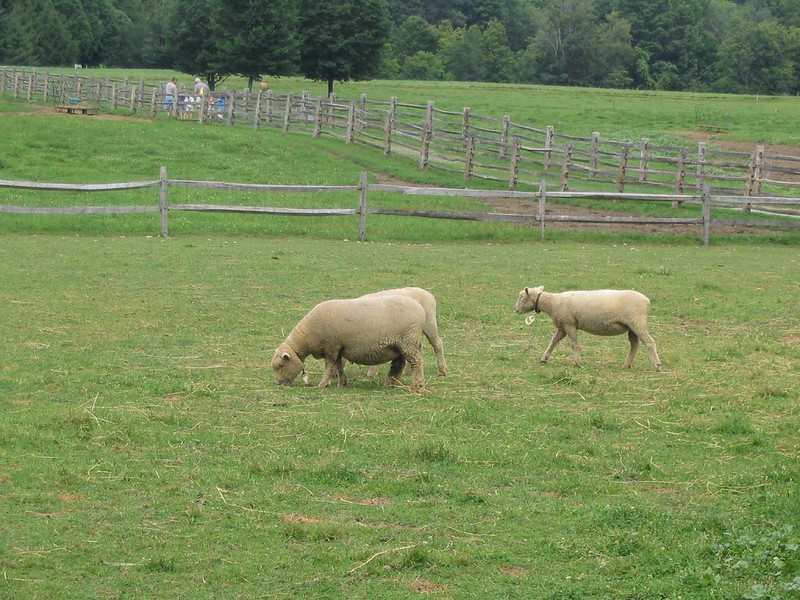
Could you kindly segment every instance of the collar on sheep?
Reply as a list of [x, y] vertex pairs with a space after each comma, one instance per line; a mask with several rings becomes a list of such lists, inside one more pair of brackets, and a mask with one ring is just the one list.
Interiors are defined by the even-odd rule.
[[534, 312], [538, 314], [539, 313], [541, 312], [541, 309], [539, 309], [539, 301], [541, 297], [543, 292], [540, 292], [536, 298], [534, 305]]

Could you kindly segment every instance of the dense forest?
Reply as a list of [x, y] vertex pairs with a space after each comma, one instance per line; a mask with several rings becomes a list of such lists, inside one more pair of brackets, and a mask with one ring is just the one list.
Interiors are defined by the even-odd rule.
[[0, 64], [38, 66], [74, 65], [145, 68], [172, 68], [206, 77], [213, 88], [234, 73], [255, 82], [265, 77], [300, 75], [330, 83], [369, 78], [480, 81], [649, 89], [774, 94], [796, 94], [800, 88], [800, 0], [332, 0], [324, 3], [316, 0], [0, 0]]

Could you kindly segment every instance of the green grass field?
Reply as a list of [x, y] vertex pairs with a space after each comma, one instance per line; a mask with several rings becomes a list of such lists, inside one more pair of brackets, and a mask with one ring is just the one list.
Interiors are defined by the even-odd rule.
[[[590, 598], [796, 598], [800, 580], [798, 471], [800, 372], [800, 269], [796, 249], [784, 246], [713, 246], [555, 242], [416, 244], [194, 235], [171, 238], [4, 234], [0, 246], [0, 332], [4, 341], [0, 389], [5, 417], [0, 425], [3, 495], [0, 505], [0, 596], [19, 598], [299, 597]], [[436, 293], [450, 374], [439, 379], [430, 347], [425, 349], [427, 390], [417, 395], [366, 379], [364, 367], [350, 365], [347, 388], [276, 387], [268, 364], [273, 350], [304, 313], [319, 301], [404, 284], [422, 285]], [[518, 290], [532, 283], [550, 288], [635, 287], [652, 297], [651, 326], [665, 369], [657, 374], [642, 351], [630, 371], [622, 372], [626, 338], [582, 336], [584, 367], [573, 367], [567, 345], [558, 348], [547, 366], [537, 362], [553, 331], [543, 314], [529, 327], [512, 311]], [[323, 365], [308, 358], [311, 383], [318, 382]]]
[[[180, 214], [171, 217], [171, 238], [158, 239], [158, 215], [42, 216], [0, 214], [0, 484], [0, 598], [626, 598], [800, 598], [800, 405], [800, 264], [796, 236], [738, 235], [701, 246], [696, 236], [554, 231], [542, 242], [535, 227], [371, 217], [368, 242], [358, 244], [356, 219]], [[355, 184], [359, 174], [456, 187], [464, 182], [364, 147], [299, 134], [192, 125], [160, 119], [59, 117], [16, 102], [0, 101], [3, 142], [0, 179], [83, 182], [155, 179], [162, 163], [175, 178], [272, 183]], [[430, 347], [425, 348], [426, 389], [418, 395], [367, 378], [365, 366], [349, 365], [347, 388], [276, 387], [269, 364], [273, 351], [302, 316], [319, 301], [404, 285], [421, 285], [436, 294], [449, 374], [440, 379]], [[517, 294], [527, 284], [549, 289], [636, 288], [652, 298], [650, 326], [665, 368], [655, 373], [642, 349], [631, 371], [621, 371], [628, 340], [581, 335], [583, 366], [573, 367], [568, 345], [562, 342], [546, 366], [538, 363], [554, 329], [544, 314], [529, 326], [513, 311]], [[0, 189], [0, 204], [157, 203], [157, 190], [77, 195]], [[186, 189], [176, 200], [310, 206], [350, 200], [305, 196], [261, 198]], [[476, 95], [460, 89], [465, 106], [489, 101], [488, 87]], [[508, 108], [524, 104], [526, 90], [505, 92]], [[319, 382], [323, 364], [307, 359], [310, 382]], [[447, 199], [440, 208], [476, 209], [464, 199]], [[765, 127], [740, 133], [747, 140], [774, 135]], [[400, 96], [419, 85], [412, 83], [385, 93]], [[432, 95], [449, 95], [456, 86], [428, 89]], [[565, 101], [561, 118], [570, 121], [570, 104]], [[653, 135], [639, 123], [635, 135]]]

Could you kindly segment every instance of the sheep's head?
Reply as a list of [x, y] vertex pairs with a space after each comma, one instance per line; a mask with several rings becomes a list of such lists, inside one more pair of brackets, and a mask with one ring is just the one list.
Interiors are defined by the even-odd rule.
[[516, 304], [515, 312], [519, 314], [534, 311], [539, 297], [544, 290], [543, 286], [532, 288], [526, 287], [519, 293]]
[[298, 356], [291, 347], [286, 344], [282, 344], [275, 352], [271, 363], [274, 372], [277, 385], [291, 385], [294, 380], [297, 376], [304, 368], [304, 363]]

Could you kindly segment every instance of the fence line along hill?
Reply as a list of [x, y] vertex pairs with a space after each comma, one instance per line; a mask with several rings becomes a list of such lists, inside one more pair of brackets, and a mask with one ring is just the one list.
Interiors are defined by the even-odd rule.
[[[0, 95], [53, 104], [56, 109], [86, 115], [102, 111], [147, 111], [150, 116], [165, 115], [210, 126], [248, 127], [256, 131], [266, 127], [305, 131], [314, 136], [329, 135], [349, 144], [364, 144], [417, 161], [421, 169], [435, 169], [463, 173], [464, 180], [481, 179], [499, 182], [510, 191], [526, 190], [535, 197], [564, 198], [668, 200], [674, 208], [690, 203], [752, 211], [800, 214], [800, 157], [770, 154], [757, 145], [752, 153], [720, 150], [702, 141], [695, 148], [652, 145], [646, 138], [636, 143], [604, 140], [597, 131], [589, 138], [559, 135], [551, 125], [541, 129], [516, 123], [508, 116], [499, 119], [473, 114], [468, 107], [458, 112], [437, 109], [432, 101], [423, 105], [405, 104], [393, 97], [389, 102], [368, 100], [365, 95], [350, 101], [299, 94], [275, 95], [269, 90], [245, 91], [221, 90], [206, 95], [166, 97], [163, 86], [77, 74], [68, 76], [4, 67], [0, 69]], [[532, 218], [543, 228], [545, 220], [577, 222], [583, 218], [545, 215], [543, 207]], [[484, 220], [520, 220], [518, 215], [511, 218], [438, 215], [442, 218], [464, 218]], [[591, 222], [633, 222], [637, 219], [608, 217]], [[776, 223], [741, 219], [738, 224], [758, 226]], [[429, 188], [405, 193], [436, 195], [440, 193]], [[707, 227], [715, 220], [707, 215], [702, 239], [708, 240]], [[662, 222], [686, 222], [688, 217], [670, 217]], [[690, 222], [703, 224], [703, 217], [688, 218]], [[76, 212], [86, 212], [86, 207], [75, 207]], [[15, 182], [0, 182], [9, 188]], [[160, 210], [152, 206], [142, 211]], [[464, 196], [466, 190], [454, 190]]]

